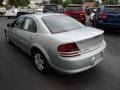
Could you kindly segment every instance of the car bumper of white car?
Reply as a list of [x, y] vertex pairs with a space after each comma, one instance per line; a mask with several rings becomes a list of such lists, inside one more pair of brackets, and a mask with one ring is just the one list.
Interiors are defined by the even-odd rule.
[[57, 65], [52, 65], [53, 68], [63, 73], [71, 74], [76, 73], [78, 73], [86, 70], [91, 68], [95, 66], [103, 60], [104, 56], [104, 51], [106, 47], [106, 43], [105, 43], [102, 45], [103, 46], [91, 52], [81, 55], [77, 57], [69, 58], [65, 58], [61, 57], [61, 61], [60, 59], [57, 63]]

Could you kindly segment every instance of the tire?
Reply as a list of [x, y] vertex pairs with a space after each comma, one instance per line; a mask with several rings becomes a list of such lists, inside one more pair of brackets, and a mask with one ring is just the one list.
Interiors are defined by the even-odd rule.
[[45, 73], [49, 71], [50, 70], [49, 63], [48, 65], [47, 61], [45, 57], [41, 52], [38, 51], [34, 53], [33, 57], [35, 64], [37, 68], [41, 73]]
[[0, 16], [2, 16], [2, 12], [0, 12]]
[[9, 36], [8, 33], [5, 33], [5, 37], [8, 44], [11, 44], [11, 41]]
[[11, 19], [11, 17], [9, 16], [6, 18]]
[[0, 16], [3, 16], [4, 13], [0, 13]]

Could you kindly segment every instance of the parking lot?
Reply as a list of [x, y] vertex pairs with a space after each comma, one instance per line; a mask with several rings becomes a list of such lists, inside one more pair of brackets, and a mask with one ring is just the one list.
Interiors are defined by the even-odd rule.
[[[103, 61], [98, 65], [95, 67], [91, 69], [78, 74], [72, 75], [63, 75], [59, 73], [52, 71], [46, 74], [45, 75], [40, 73], [36, 68], [32, 59], [21, 50], [15, 46], [13, 45], [8, 45], [5, 40], [4, 33], [4, 29], [7, 24], [7, 23], [12, 21], [12, 19], [8, 19], [4, 17], [1, 17], [0, 20], [0, 90], [120, 90], [120, 33], [113, 33], [113, 32], [105, 34], [105, 39], [107, 43], [107, 48], [105, 53], [105, 57]], [[87, 25], [91, 25], [88, 21], [87, 24]]]

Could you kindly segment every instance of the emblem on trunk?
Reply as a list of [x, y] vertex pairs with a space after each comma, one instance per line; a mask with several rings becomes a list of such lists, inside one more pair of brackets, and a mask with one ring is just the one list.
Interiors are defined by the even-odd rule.
[[81, 52], [86, 53], [90, 51], [90, 49], [86, 49]]

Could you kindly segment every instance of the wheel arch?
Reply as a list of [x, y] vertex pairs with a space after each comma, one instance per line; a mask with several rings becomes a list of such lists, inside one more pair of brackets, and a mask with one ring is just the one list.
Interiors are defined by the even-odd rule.
[[33, 45], [30, 50], [32, 57], [36, 51], [37, 51], [44, 55], [44, 56], [49, 64], [50, 64], [50, 60], [49, 56], [45, 50], [39, 45]]

